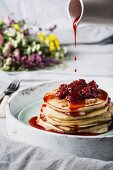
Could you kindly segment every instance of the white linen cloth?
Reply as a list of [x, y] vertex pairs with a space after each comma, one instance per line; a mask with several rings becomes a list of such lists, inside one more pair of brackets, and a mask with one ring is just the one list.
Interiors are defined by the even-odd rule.
[[54, 152], [40, 147], [35, 147], [25, 144], [12, 141], [2, 136], [0, 136], [0, 170], [46, 170], [112, 170], [113, 168], [113, 161], [107, 161], [109, 162], [104, 161], [96, 160], [88, 158], [82, 158], [75, 156], [61, 153], [57, 153], [56, 150]]

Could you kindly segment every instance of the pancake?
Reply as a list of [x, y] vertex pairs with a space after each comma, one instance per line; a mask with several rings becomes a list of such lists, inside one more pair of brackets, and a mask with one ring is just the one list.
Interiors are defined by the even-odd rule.
[[43, 119], [38, 119], [37, 122], [37, 124], [45, 128], [45, 130], [52, 131], [60, 133], [75, 134], [79, 134], [81, 131], [83, 134], [86, 133], [97, 134], [101, 134], [107, 132], [108, 130], [108, 125], [110, 125], [106, 123], [90, 127], [85, 128], [75, 129], [72, 127], [57, 126], [57, 127], [52, 125], [52, 124], [49, 123], [42, 120]]
[[44, 97], [44, 101], [48, 104], [49, 104], [49, 106], [56, 110], [60, 112], [69, 112], [70, 110], [74, 112], [81, 111], [79, 112], [84, 112], [89, 111], [94, 109], [98, 109], [105, 106], [107, 104], [108, 100], [108, 96], [106, 92], [102, 90], [101, 89], [101, 93], [105, 93], [105, 99], [98, 98], [90, 99], [84, 99], [86, 100], [82, 103], [74, 104], [70, 104], [67, 100], [63, 99], [61, 99], [59, 100], [55, 95], [55, 94], [57, 90], [56, 89], [51, 92], [47, 93], [46, 93]]
[[[106, 91], [103, 90], [98, 88], [98, 87], [94, 81], [87, 83], [85, 81], [85, 86], [83, 86], [84, 80], [78, 80], [80, 81], [75, 81], [68, 85], [64, 84], [60, 87], [49, 92], [45, 94], [43, 99], [44, 101], [40, 110], [40, 115], [37, 119], [37, 124], [41, 126], [46, 130], [52, 131], [60, 133], [73, 134], [86, 133], [97, 134], [101, 134], [107, 132], [109, 128], [109, 126], [112, 120], [113, 110], [113, 105], [110, 101], [110, 99]], [[76, 88], [79, 83], [79, 89], [78, 87], [78, 92]], [[79, 95], [77, 96], [72, 94], [74, 93]], [[63, 89], [63, 92], [59, 91]], [[73, 93], [71, 93], [72, 91], [73, 89]], [[75, 98], [72, 97], [74, 96]]]
[[93, 125], [96, 124], [110, 121], [111, 119], [111, 114], [110, 116], [109, 112], [105, 112], [105, 113], [99, 116], [94, 117], [90, 118], [77, 120], [73, 120], [69, 121], [70, 120], [64, 120], [53, 118], [46, 116], [45, 115], [46, 122], [48, 122], [53, 125], [56, 126], [60, 125], [63, 126], [72, 126], [70, 127], [77, 126], [79, 128], [84, 127], [88, 127]]
[[49, 116], [49, 117], [58, 119], [63, 120], [70, 120], [68, 121], [73, 120], [78, 120], [83, 119], [90, 118], [101, 115], [106, 112], [107, 112], [108, 108], [108, 106], [106, 106], [97, 110], [90, 111], [90, 112], [84, 115], [74, 116], [73, 115], [77, 115], [75, 114], [77, 113], [73, 114], [73, 111], [71, 116], [70, 114], [72, 113], [68, 113], [59, 112], [53, 109], [48, 106], [47, 106], [42, 108], [43, 112], [43, 113], [45, 116]]

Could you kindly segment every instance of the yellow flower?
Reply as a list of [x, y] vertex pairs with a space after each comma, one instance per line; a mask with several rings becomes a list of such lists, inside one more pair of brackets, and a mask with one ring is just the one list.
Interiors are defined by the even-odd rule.
[[41, 32], [40, 33], [39, 31], [38, 36], [41, 42], [44, 42], [45, 38], [46, 38], [44, 34]]
[[53, 34], [51, 34], [47, 36], [43, 33], [41, 31], [40, 33], [39, 31], [38, 36], [41, 42], [47, 44], [49, 46], [50, 50], [51, 51], [55, 51], [60, 45], [60, 43], [56, 36]]
[[50, 41], [52, 40], [53, 41], [57, 40], [57, 37], [53, 34], [49, 35], [48, 37]]
[[57, 39], [54, 41], [57, 48], [60, 46], [60, 43], [58, 39]]
[[50, 48], [50, 51], [53, 51], [57, 49], [60, 45], [59, 41], [57, 40], [53, 41], [52, 40], [49, 44]]
[[[54, 44], [55, 48], [54, 46], [55, 49], [59, 47], [60, 45], [60, 43], [56, 36], [54, 34], [50, 34], [52, 35], [47, 36], [45, 42], [47, 45], [53, 44]], [[53, 46], [54, 45], [52, 45], [52, 46]]]
[[20, 26], [18, 24], [14, 24], [13, 27], [16, 29], [14, 30], [20, 31]]
[[56, 49], [56, 47], [54, 42], [52, 40], [50, 43], [50, 48], [49, 46], [50, 50], [51, 51], [57, 50]]
[[45, 42], [48, 46], [50, 44], [50, 40], [49, 37], [46, 37]]

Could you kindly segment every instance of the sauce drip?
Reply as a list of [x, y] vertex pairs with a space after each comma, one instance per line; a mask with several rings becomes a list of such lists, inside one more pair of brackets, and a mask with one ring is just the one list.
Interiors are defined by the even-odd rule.
[[73, 23], [74, 36], [74, 42], [76, 48], [76, 37], [77, 25], [77, 21], [79, 20], [80, 16], [76, 18], [75, 19]]
[[[74, 58], [75, 62], [77, 59], [77, 57], [75, 55]], [[74, 72], [77, 72], [77, 69], [75, 68]]]
[[46, 94], [43, 99], [46, 103], [47, 102], [50, 100], [55, 98], [56, 97], [55, 93], [51, 93], [53, 94]]
[[77, 57], [75, 55], [74, 58], [75, 62], [77, 59]]
[[42, 103], [42, 106], [40, 110], [42, 113], [43, 111], [43, 107], [44, 107], [48, 106], [44, 103], [43, 105]]
[[74, 103], [69, 103], [69, 109], [72, 110], [73, 110], [84, 107], [85, 105], [85, 101], [80, 101], [82, 102]]
[[35, 116], [37, 117], [33, 117], [27, 122], [33, 127], [34, 127], [38, 129], [44, 130], [46, 129], [41, 126], [37, 124], [37, 118], [39, 117]]
[[[80, 16], [78, 16], [78, 17], [74, 19], [73, 25], [74, 35], [74, 43], [76, 49], [76, 38], [77, 26], [77, 21], [79, 20]], [[76, 60], [76, 55], [74, 58], [75, 62]], [[77, 72], [77, 69], [75, 69], [74, 72]]]

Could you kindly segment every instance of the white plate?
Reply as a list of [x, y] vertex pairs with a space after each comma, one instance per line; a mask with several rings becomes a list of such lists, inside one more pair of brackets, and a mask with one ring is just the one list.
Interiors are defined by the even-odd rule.
[[18, 116], [18, 120], [28, 125], [30, 124], [28, 123], [31, 118], [39, 115], [40, 114], [40, 110], [42, 102], [43, 101], [39, 101], [39, 102], [32, 103], [32, 104], [26, 107], [19, 112]]
[[[18, 120], [24, 123], [25, 124], [30, 126], [29, 123], [28, 123], [31, 118], [34, 117], [38, 116], [40, 114], [40, 110], [42, 102], [43, 101], [38, 101], [40, 102], [36, 102], [31, 104], [20, 111], [18, 115]], [[97, 136], [102, 136], [100, 137], [105, 136], [113, 136], [113, 130], [112, 130], [108, 132]]]
[[[38, 115], [39, 110], [38, 105], [38, 103], [36, 105], [36, 102], [42, 101], [44, 93], [53, 89], [57, 87], [62, 83], [67, 83], [66, 79], [65, 81], [50, 82], [48, 83], [38, 85], [34, 87], [31, 87], [16, 93], [10, 98], [9, 102], [6, 107], [7, 115], [6, 114], [7, 129], [9, 136], [11, 139], [23, 142], [37, 146], [39, 146], [54, 150], [61, 152], [78, 155], [78, 156], [89, 157], [104, 160], [112, 160], [113, 156], [113, 135], [111, 134], [107, 136], [103, 135], [93, 136], [83, 136], [67, 135], [44, 131], [32, 127], [27, 124], [28, 119], [34, 114]], [[109, 87], [102, 83], [106, 83], [104, 79], [99, 78], [98, 82], [101, 81], [102, 85], [102, 86], [107, 87], [103, 89], [109, 89]], [[20, 120], [18, 120], [18, 114], [22, 111], [21, 113]], [[35, 110], [34, 113], [32, 112], [34, 108], [34, 104], [35, 106]], [[113, 90], [110, 95], [113, 96]], [[28, 110], [28, 116], [27, 114], [26, 110], [27, 112]], [[31, 110], [30, 112], [30, 108], [32, 108]], [[23, 117], [23, 113], [25, 113], [24, 115]], [[34, 103], [33, 105], [30, 104]], [[36, 110], [37, 113], [35, 113]], [[24, 109], [23, 111], [21, 110]]]

